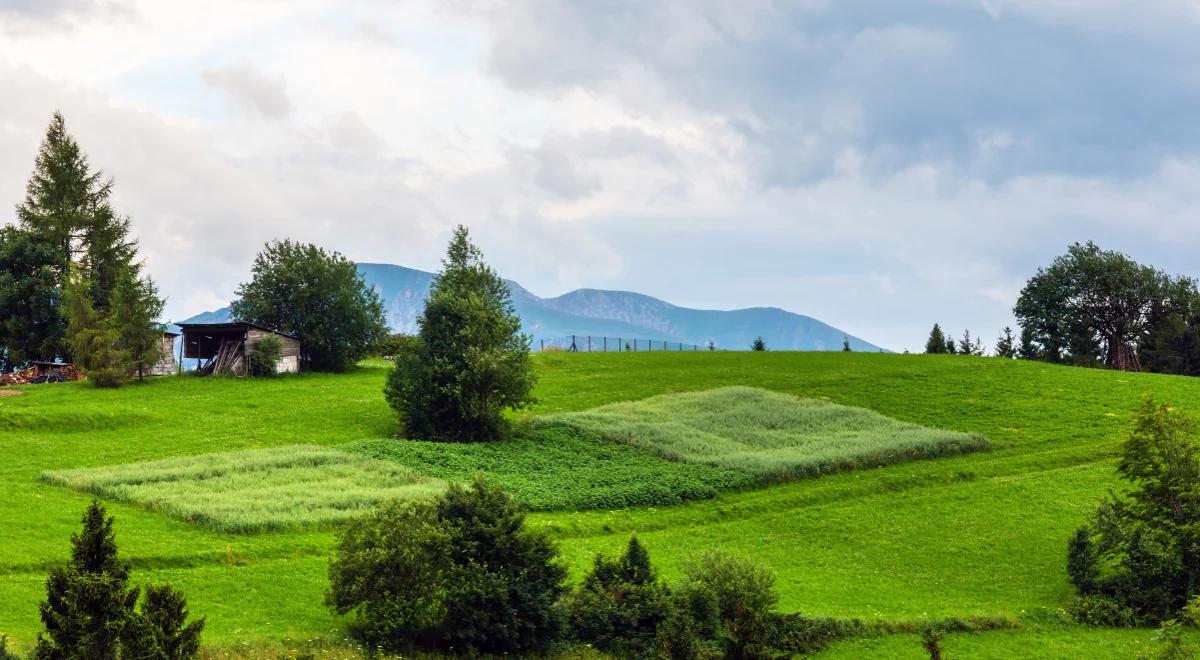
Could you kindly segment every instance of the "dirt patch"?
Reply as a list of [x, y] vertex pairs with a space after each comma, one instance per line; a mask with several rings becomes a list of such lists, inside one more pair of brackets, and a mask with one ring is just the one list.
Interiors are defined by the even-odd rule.
[[3, 389], [0, 389], [0, 397], [9, 396], [15, 396], [22, 395], [23, 391]]

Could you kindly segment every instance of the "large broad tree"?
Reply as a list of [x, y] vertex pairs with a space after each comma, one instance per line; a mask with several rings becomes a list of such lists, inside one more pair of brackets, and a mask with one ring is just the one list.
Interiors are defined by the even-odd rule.
[[1160, 271], [1137, 263], [1122, 253], [1103, 250], [1092, 242], [1073, 244], [1047, 268], [1039, 269], [1022, 290], [1014, 311], [1022, 327], [1031, 329], [1044, 357], [1052, 361], [1068, 361], [1084, 364], [1098, 360], [1110, 368], [1139, 369], [1136, 348], [1143, 340], [1150, 325], [1150, 314], [1156, 301], [1160, 299], [1168, 280]]
[[504, 409], [519, 409], [532, 402], [531, 392], [535, 379], [531, 365], [528, 336], [522, 334], [507, 284], [484, 262], [480, 250], [470, 242], [466, 227], [457, 227], [441, 272], [437, 275], [418, 323], [420, 333], [397, 354], [394, 368], [385, 391], [386, 398], [399, 413], [409, 437], [450, 441], [474, 441], [499, 439], [505, 435], [508, 427], [503, 415]]
[[252, 280], [240, 285], [230, 310], [235, 318], [296, 336], [301, 341], [301, 362], [304, 369], [319, 371], [344, 371], [366, 356], [387, 333], [382, 301], [363, 279], [354, 263], [337, 252], [328, 252], [314, 245], [285, 240], [270, 242], [258, 253], [251, 268]]
[[66, 324], [59, 309], [62, 294], [55, 270], [54, 253], [47, 246], [40, 244], [26, 231], [11, 226], [0, 228], [0, 373], [34, 360], [53, 358], [62, 345]]

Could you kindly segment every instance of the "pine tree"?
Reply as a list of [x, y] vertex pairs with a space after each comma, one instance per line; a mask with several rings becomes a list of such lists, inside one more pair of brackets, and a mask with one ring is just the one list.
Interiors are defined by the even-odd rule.
[[113, 522], [98, 501], [93, 501], [82, 518], [83, 530], [72, 536], [72, 557], [68, 565], [52, 569], [47, 584], [47, 601], [41, 604], [41, 618], [45, 627], [45, 636], [39, 635], [33, 656], [39, 660], [62, 660], [79, 658], [114, 659], [119, 657], [120, 641], [133, 614], [139, 591], [128, 588], [129, 564], [119, 559], [112, 527]]
[[946, 341], [945, 336], [939, 324], [935, 323], [931, 331], [925, 347], [925, 353], [930, 354], [941, 354], [946, 353]]
[[964, 333], [959, 341], [957, 353], [964, 355], [973, 355], [975, 345], [972, 340], [969, 330], [964, 330]]
[[759, 336], [751, 343], [751, 351], [766, 351], [767, 347], [765, 342], [761, 336]]
[[164, 301], [158, 295], [157, 288], [149, 278], [138, 278], [135, 272], [128, 270], [120, 273], [113, 293], [110, 312], [106, 320], [119, 344], [127, 354], [131, 369], [141, 380], [147, 371], [162, 359], [162, 334], [164, 327], [156, 321], [163, 311]]
[[1037, 360], [1042, 358], [1042, 352], [1035, 339], [1035, 330], [1029, 325], [1023, 327], [1020, 336], [1020, 344], [1017, 353], [1018, 359], [1031, 360]]
[[851, 352], [852, 350], [848, 337], [849, 336], [844, 336], [843, 346], [842, 351], [845, 352]]
[[507, 284], [484, 262], [481, 251], [470, 242], [466, 227], [457, 227], [442, 268], [430, 290], [424, 311], [418, 320], [419, 334], [397, 357], [384, 394], [400, 415], [410, 437], [454, 441], [498, 440], [506, 435], [509, 427], [502, 411], [523, 408], [533, 401], [531, 392], [535, 379], [529, 356], [529, 337], [522, 333]]
[[957, 354], [957, 346], [955, 341], [953, 337], [947, 332], [945, 336], [944, 348], [944, 352], [948, 354]]
[[1011, 327], [1005, 326], [1002, 331], [1002, 333], [997, 340], [995, 350], [995, 356], [1010, 359], [1015, 358], [1017, 349]]
[[86, 282], [74, 277], [68, 283], [64, 296], [68, 346], [75, 360], [88, 375], [90, 382], [99, 387], [118, 387], [127, 380], [134, 364], [130, 352], [122, 344], [120, 335], [111, 317], [100, 314], [94, 307]]

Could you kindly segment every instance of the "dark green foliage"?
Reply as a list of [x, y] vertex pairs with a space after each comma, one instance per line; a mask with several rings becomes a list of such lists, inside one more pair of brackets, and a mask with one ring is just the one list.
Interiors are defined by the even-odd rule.
[[1143, 341], [1150, 326], [1152, 310], [1171, 280], [1159, 271], [1139, 264], [1122, 253], [1101, 250], [1095, 243], [1073, 244], [1047, 268], [1039, 269], [1022, 290], [1014, 311], [1022, 327], [1030, 329], [1045, 359], [1083, 365], [1101, 363], [1111, 368], [1137, 369], [1133, 348]]
[[140, 379], [163, 358], [162, 343], [164, 327], [156, 321], [162, 313], [165, 301], [158, 296], [157, 288], [149, 278], [139, 278], [133, 270], [124, 270], [119, 275], [111, 299], [105, 322], [110, 325], [120, 347], [127, 353], [132, 372]]
[[602, 439], [592, 434], [562, 425], [550, 425], [525, 431], [505, 442], [464, 444], [450, 452], [445, 443], [414, 441], [374, 440], [355, 443], [346, 449], [372, 457], [395, 461], [432, 477], [465, 482], [482, 473], [495, 480], [528, 509], [540, 511], [570, 509], [616, 509], [629, 507], [678, 504], [685, 501], [713, 498], [718, 492], [750, 488], [757, 482], [753, 476], [735, 470], [700, 464], [671, 461], [646, 450]]
[[995, 356], [1003, 358], [1012, 359], [1017, 357], [1017, 348], [1016, 341], [1010, 327], [1007, 326], [1003, 328], [1002, 333], [997, 340], [995, 350]]
[[197, 655], [203, 620], [184, 626], [187, 614], [183, 596], [169, 587], [150, 587], [141, 612], [135, 610], [139, 590], [128, 588], [129, 564], [118, 557], [112, 519], [97, 501], [93, 501], [82, 518], [83, 530], [72, 536], [72, 558], [66, 565], [52, 570], [47, 583], [47, 600], [41, 606], [41, 618], [45, 628], [44, 635], [39, 635], [33, 656], [41, 660], [151, 658], [155, 660], [184, 660]]
[[761, 336], [759, 336], [751, 343], [751, 351], [764, 351], [768, 349], [765, 342]]
[[844, 337], [842, 352], [851, 352], [852, 350], [848, 337]]
[[656, 576], [644, 546], [634, 537], [629, 540], [625, 553], [617, 559], [610, 560], [598, 555], [592, 570], [565, 603], [568, 628], [573, 639], [591, 644], [599, 650], [622, 657], [634, 657], [649, 654], [655, 642], [659, 627], [667, 618], [672, 608], [668, 589]]
[[946, 347], [946, 337], [939, 324], [935, 323], [926, 342], [925, 349], [925, 353], [930, 354], [942, 354], [947, 352]]
[[269, 242], [257, 255], [251, 267], [251, 281], [240, 284], [236, 293], [238, 297], [231, 305], [231, 313], [235, 318], [296, 336], [301, 343], [301, 366], [303, 370], [326, 371], [344, 371], [369, 354], [378, 341], [387, 334], [382, 303], [377, 294], [365, 283], [355, 264], [336, 251], [331, 253], [314, 245], [285, 240]]
[[59, 309], [61, 292], [55, 269], [55, 254], [48, 246], [35, 240], [29, 232], [10, 226], [0, 228], [0, 373], [22, 366], [32, 360], [52, 360], [64, 345], [65, 322]]
[[130, 620], [123, 638], [123, 658], [152, 658], [156, 660], [185, 660], [196, 657], [199, 653], [200, 638], [205, 622], [203, 618], [186, 625], [188, 611], [184, 595], [167, 585], [147, 587], [140, 612]]
[[751, 562], [720, 552], [713, 551], [705, 554], [684, 569], [686, 589], [691, 589], [697, 594], [694, 598], [699, 600], [709, 595], [715, 603], [720, 622], [718, 637], [724, 648], [724, 657], [736, 660], [770, 657], [772, 650], [770, 646], [774, 623], [771, 610], [778, 600], [774, 590], [774, 576], [769, 570]]
[[267, 377], [276, 375], [276, 369], [282, 355], [282, 344], [279, 338], [273, 335], [269, 335], [260, 339], [254, 346], [248, 357], [250, 376]]
[[391, 503], [351, 525], [344, 534], [330, 569], [331, 589], [326, 600], [337, 613], [354, 613], [358, 628], [368, 641], [394, 651], [416, 646], [468, 654], [508, 653], [519, 654], [541, 651], [559, 637], [561, 624], [555, 603], [564, 591], [565, 570], [557, 564], [557, 550], [545, 535], [524, 528], [524, 516], [504, 492], [480, 479], [469, 489], [453, 484], [444, 496], [431, 503]]
[[422, 315], [418, 319], [420, 331], [416, 340], [401, 346], [385, 390], [385, 397], [400, 416], [408, 436], [421, 439], [464, 442], [502, 439], [510, 428], [502, 413], [507, 409], [522, 409], [533, 401], [531, 392], [535, 381], [529, 355], [529, 338], [521, 333], [507, 284], [484, 262], [480, 250], [469, 241], [467, 229], [459, 225], [449, 246], [446, 259], [430, 290]]
[[944, 352], [952, 355], [957, 353], [957, 345], [955, 341], [952, 336], [948, 333], [946, 333], [944, 345]]
[[0, 660], [20, 660], [20, 656], [8, 648], [8, 641], [6, 635], [0, 635]]
[[1117, 472], [1132, 485], [1126, 497], [1111, 496], [1100, 506], [1090, 524], [1073, 537], [1068, 554], [1068, 570], [1081, 595], [1094, 594], [1112, 599], [1117, 606], [1130, 609], [1139, 622], [1158, 623], [1175, 615], [1200, 589], [1200, 452], [1195, 441], [1195, 423], [1165, 406], [1147, 398], [1138, 414], [1135, 428], [1125, 443]]
[[1137, 616], [1132, 609], [1121, 604], [1111, 597], [1100, 595], [1082, 595], [1075, 598], [1070, 607], [1069, 612], [1073, 619], [1080, 623], [1087, 625], [1114, 627], [1126, 627], [1133, 626], [1137, 620]]
[[397, 333], [388, 335], [380, 339], [373, 351], [378, 355], [385, 357], [393, 357], [403, 352], [407, 349], [411, 347], [416, 338], [412, 335], [401, 334]]
[[941, 660], [942, 656], [940, 643], [944, 636], [944, 633], [932, 626], [928, 626], [922, 632], [922, 646], [929, 655], [931, 660]]
[[1017, 350], [1017, 358], [1027, 360], [1037, 360], [1042, 359], [1043, 353], [1035, 338], [1035, 332], [1032, 326], [1026, 326], [1021, 329], [1019, 346]]
[[112, 317], [105, 315], [96, 309], [87, 290], [87, 282], [72, 276], [64, 293], [68, 346], [77, 364], [87, 373], [89, 382], [98, 387], [118, 387], [127, 381], [134, 364], [130, 351], [122, 343], [118, 328]]
[[873, 631], [871, 626], [857, 619], [840, 619], [824, 617], [806, 617], [798, 613], [773, 614], [773, 629], [771, 646], [781, 651], [808, 656], [817, 653], [835, 641], [865, 635]]

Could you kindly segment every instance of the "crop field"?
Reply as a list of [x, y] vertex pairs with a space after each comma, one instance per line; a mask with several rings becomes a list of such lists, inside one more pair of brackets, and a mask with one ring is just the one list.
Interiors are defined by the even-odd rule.
[[[1200, 380], [1181, 377], [1088, 370], [986, 358], [827, 353], [701, 353], [538, 354], [538, 406], [516, 416], [543, 436], [526, 435], [532, 449], [502, 460], [488, 444], [441, 455], [417, 443], [394, 443], [397, 422], [381, 396], [387, 366], [377, 361], [350, 373], [255, 380], [167, 378], [110, 392], [72, 384], [20, 387], [24, 395], [0, 397], [0, 488], [7, 502], [0, 509], [0, 630], [20, 649], [29, 649], [40, 626], [37, 612], [48, 568], [62, 561], [91, 493], [42, 479], [79, 477], [83, 468], [131, 473], [105, 482], [132, 488], [147, 463], [209, 454], [307, 446], [347, 449], [351, 460], [387, 459], [433, 478], [453, 480], [478, 471], [492, 474], [537, 509], [528, 522], [557, 538], [572, 579], [580, 579], [596, 552], [614, 553], [636, 532], [667, 580], [676, 579], [682, 561], [713, 546], [768, 564], [776, 572], [781, 610], [886, 622], [915, 622], [957, 617], [998, 617], [1016, 622], [1017, 629], [949, 635], [944, 645], [948, 657], [1134, 657], [1155, 634], [1149, 630], [1099, 630], [1073, 625], [1062, 612], [1073, 596], [1064, 569], [1066, 541], [1106, 491], [1119, 486], [1114, 461], [1140, 399], [1149, 394], [1200, 417]], [[857, 469], [754, 488], [725, 480], [745, 473], [654, 457], [650, 450], [619, 444], [538, 418], [647, 398], [745, 385], [869, 410], [897, 421], [987, 438], [990, 450]], [[188, 522], [117, 494], [105, 495], [123, 555], [132, 562], [134, 583], [169, 582], [187, 593], [192, 613], [207, 617], [205, 641], [212, 653], [244, 647], [285, 649], [312, 639], [332, 644], [343, 637], [344, 623], [322, 605], [336, 526], [289, 526], [247, 535]], [[917, 636], [898, 634], [837, 642], [823, 657], [922, 657]], [[647, 485], [671, 480], [714, 490], [711, 497], [666, 506]], [[593, 511], [579, 493], [606, 493]], [[607, 463], [594, 464], [589, 451], [614, 451]], [[163, 474], [195, 460], [154, 467]]]
[[184, 457], [107, 467], [52, 471], [41, 474], [44, 481], [96, 494], [103, 498], [136, 503], [150, 509], [221, 531], [234, 532], [256, 532], [293, 527], [314, 527], [344, 522], [389, 499], [429, 498], [444, 490], [446, 484], [392, 462], [375, 460], [335, 449], [301, 445]]
[[871, 411], [815, 399], [805, 399], [745, 386], [686, 393], [661, 395], [642, 400], [611, 404], [592, 410], [548, 416], [545, 423], [566, 424], [618, 442], [644, 448], [674, 460], [707, 464], [748, 473], [767, 481], [782, 481], [868, 466], [876, 467], [905, 460], [946, 456], [986, 449], [989, 443], [981, 435], [934, 429], [897, 421]]

